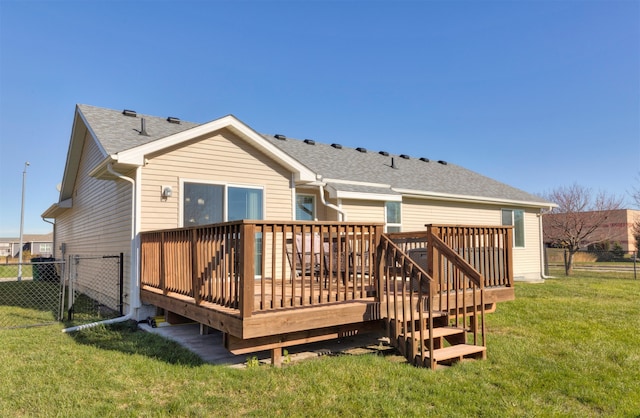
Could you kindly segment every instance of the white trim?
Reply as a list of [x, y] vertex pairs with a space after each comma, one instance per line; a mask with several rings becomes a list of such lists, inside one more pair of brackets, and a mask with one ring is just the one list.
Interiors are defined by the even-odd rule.
[[381, 188], [385, 188], [390, 189], [392, 185], [379, 183], [364, 182], [351, 180], [337, 179], [322, 178], [322, 181], [325, 183], [347, 184], [350, 185], [363, 186]]
[[558, 206], [552, 203], [546, 204], [541, 202], [521, 201], [477, 196], [457, 195], [408, 189], [392, 188], [393, 191], [400, 193], [407, 197], [435, 200], [460, 202], [473, 203], [481, 203], [499, 205], [515, 205], [519, 207], [529, 207], [550, 209]]
[[115, 155], [119, 163], [142, 166], [146, 155], [152, 154], [177, 145], [189, 140], [224, 129], [228, 129], [242, 138], [248, 143], [263, 153], [277, 161], [294, 173], [298, 181], [316, 181], [316, 174], [269, 142], [263, 137], [233, 116], [229, 115], [161, 139], [120, 152]]
[[[400, 223], [392, 223], [388, 222], [387, 202], [385, 202], [384, 209], [384, 218], [385, 222], [384, 227], [385, 232], [388, 232], [388, 228], [389, 226], [394, 227], [398, 227], [402, 232], [402, 217], [403, 219], [402, 212], [402, 203], [400, 200]], [[394, 201], [387, 201], [390, 202], [396, 202]]]
[[[500, 209], [500, 224], [503, 226], [512, 226], [513, 230], [513, 243], [512, 248], [515, 250], [523, 250], [527, 248], [526, 244], [525, 225], [526, 225], [525, 220], [525, 215], [527, 212], [521, 208], [514, 208], [504, 207]], [[523, 226], [522, 224], [523, 246], [516, 246], [516, 234], [515, 215], [514, 211], [522, 211], [522, 220]], [[504, 211], [511, 211], [511, 225], [504, 225], [502, 216]]]
[[296, 193], [295, 198], [294, 220], [299, 220], [297, 217], [297, 206], [298, 208], [297, 200], [298, 196], [303, 197], [310, 197], [312, 198], [313, 208], [313, 221], [317, 221], [318, 220], [317, 215], [317, 207], [316, 196], [315, 194], [305, 193]]
[[329, 197], [332, 198], [350, 199], [357, 200], [380, 201], [395, 201], [402, 202], [402, 195], [390, 195], [379, 193], [354, 192], [352, 191], [338, 191], [328, 186], [327, 188], [329, 192]]

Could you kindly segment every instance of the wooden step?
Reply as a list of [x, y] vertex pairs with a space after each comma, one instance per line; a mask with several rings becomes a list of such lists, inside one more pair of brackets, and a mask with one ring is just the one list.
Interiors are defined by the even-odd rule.
[[436, 362], [443, 362], [449, 360], [461, 360], [464, 358], [479, 358], [484, 359], [486, 356], [486, 347], [466, 344], [460, 344], [434, 350], [433, 357]]
[[[433, 328], [432, 337], [435, 339], [464, 333], [464, 329], [459, 328], [455, 327], [439, 327]], [[414, 340], [419, 341], [420, 339], [420, 332], [408, 332], [409, 336], [412, 336]], [[428, 330], [424, 330], [423, 335], [425, 338], [425, 340], [428, 340], [429, 336]]]

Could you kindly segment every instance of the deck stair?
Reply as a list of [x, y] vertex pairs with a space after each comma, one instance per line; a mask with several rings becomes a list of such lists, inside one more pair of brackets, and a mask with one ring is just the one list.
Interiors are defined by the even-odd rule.
[[[386, 258], [386, 264], [396, 267], [384, 269], [386, 316], [390, 341], [409, 362], [414, 365], [434, 369], [440, 365], [448, 365], [468, 359], [486, 359], [484, 315], [485, 311], [483, 289], [480, 274], [441, 242], [437, 243], [439, 252], [445, 259], [439, 264], [448, 266], [444, 272], [434, 272], [432, 268], [420, 266], [401, 248], [383, 238], [379, 260]], [[434, 257], [435, 251], [429, 257]]]

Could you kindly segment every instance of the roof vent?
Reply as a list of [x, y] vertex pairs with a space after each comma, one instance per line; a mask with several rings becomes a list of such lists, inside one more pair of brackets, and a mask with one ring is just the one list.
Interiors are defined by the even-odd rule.
[[180, 119], [176, 117], [171, 117], [171, 116], [167, 118], [167, 122], [174, 124], [179, 124], [181, 123]]
[[367, 152], [366, 148], [361, 147], [357, 147], [359, 148], [356, 148], [356, 150], [362, 153], [366, 153]]
[[141, 128], [139, 132], [139, 135], [148, 136], [150, 136], [149, 135], [146, 130], [146, 122], [144, 118], [141, 118]]
[[304, 142], [305, 143], [309, 145], [315, 145], [315, 141], [310, 139], [305, 139]]
[[385, 156], [389, 156], [389, 153], [385, 151], [379, 151], [379, 154]]
[[440, 160], [437, 162], [443, 165], [447, 165], [447, 162], [443, 160]]
[[425, 162], [427, 162], [427, 164], [430, 160], [428, 158], [422, 157], [418, 160]]
[[391, 161], [391, 168], [393, 169], [397, 169], [397, 166], [395, 164], [395, 160], [392, 156]]
[[277, 134], [273, 136], [276, 137], [274, 138], [281, 140], [286, 140], [286, 136], [281, 134]]
[[400, 157], [401, 158], [406, 159], [410, 159], [410, 156], [405, 154], [401, 154]]
[[330, 145], [332, 146], [332, 147], [336, 149], [342, 149], [342, 145], [337, 143], [334, 143]]
[[136, 111], [132, 110], [124, 109], [122, 113], [123, 115], [131, 117], [136, 117], [137, 115]]

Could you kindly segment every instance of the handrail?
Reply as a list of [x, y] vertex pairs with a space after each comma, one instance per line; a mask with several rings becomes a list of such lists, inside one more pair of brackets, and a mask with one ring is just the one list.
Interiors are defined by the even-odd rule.
[[[433, 312], [431, 291], [433, 280], [426, 271], [413, 260], [385, 233], [381, 238], [378, 250], [378, 263], [384, 263], [380, 267], [384, 272], [384, 283], [381, 278], [381, 301], [386, 308], [387, 332], [392, 344], [412, 363], [424, 362], [424, 358], [433, 358], [434, 345], [433, 332]], [[429, 341], [427, 346], [423, 343], [418, 344], [417, 341]], [[416, 321], [419, 325], [416, 330]]]
[[466, 276], [473, 280], [474, 284], [484, 289], [484, 281], [483, 277], [476, 269], [457, 253], [447, 245], [444, 241], [434, 234], [430, 234], [430, 243], [444, 255], [448, 258], [450, 262], [463, 272]]

